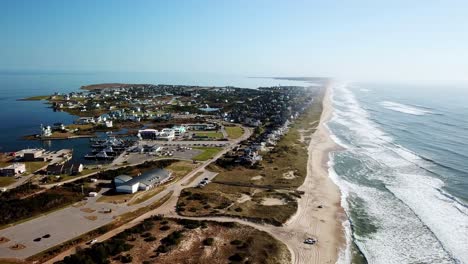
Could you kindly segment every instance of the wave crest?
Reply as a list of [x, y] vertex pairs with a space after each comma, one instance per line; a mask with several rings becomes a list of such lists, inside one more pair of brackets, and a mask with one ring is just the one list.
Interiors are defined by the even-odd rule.
[[417, 107], [403, 104], [395, 102], [389, 101], [383, 101], [379, 103], [379, 104], [385, 108], [391, 110], [403, 113], [420, 116], [428, 114], [433, 114], [433, 112], [428, 110], [421, 107]]

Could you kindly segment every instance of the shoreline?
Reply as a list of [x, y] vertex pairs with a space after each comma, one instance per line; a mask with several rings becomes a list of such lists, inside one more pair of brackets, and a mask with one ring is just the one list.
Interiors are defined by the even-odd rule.
[[347, 220], [347, 216], [344, 210], [341, 206], [341, 191], [329, 175], [329, 168], [328, 164], [330, 152], [341, 149], [331, 137], [326, 124], [332, 116], [333, 111], [331, 99], [331, 88], [332, 82], [327, 84], [324, 96], [322, 100], [322, 112], [317, 130], [312, 135], [308, 150], [307, 176], [303, 184], [297, 189], [305, 192], [305, 195], [299, 200], [297, 213], [286, 224], [287, 228], [296, 231], [302, 231], [315, 237], [318, 241], [317, 245], [311, 248], [295, 247], [301, 252], [294, 252], [293, 263], [336, 263], [347, 247], [344, 224]]

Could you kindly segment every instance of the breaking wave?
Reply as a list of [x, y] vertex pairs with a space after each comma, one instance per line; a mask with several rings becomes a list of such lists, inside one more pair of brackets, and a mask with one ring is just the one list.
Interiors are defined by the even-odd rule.
[[[335, 86], [333, 91], [334, 116], [327, 124], [334, 140], [346, 150], [331, 154], [330, 176], [341, 189], [343, 196], [342, 203], [349, 216], [352, 225], [354, 241], [370, 263], [468, 263], [468, 206], [443, 191], [444, 182], [431, 173], [430, 167], [437, 165], [400, 145], [396, 144], [393, 138], [384, 132], [381, 127], [371, 120], [368, 112], [362, 108], [354, 95], [345, 85]], [[391, 107], [396, 111], [417, 115], [431, 113], [431, 111], [387, 101], [380, 103], [387, 107]]]
[[385, 108], [391, 110], [403, 113], [414, 115], [421, 115], [432, 114], [433, 112], [424, 107], [419, 107], [407, 105], [395, 102], [389, 101], [383, 101], [379, 103], [379, 104]]

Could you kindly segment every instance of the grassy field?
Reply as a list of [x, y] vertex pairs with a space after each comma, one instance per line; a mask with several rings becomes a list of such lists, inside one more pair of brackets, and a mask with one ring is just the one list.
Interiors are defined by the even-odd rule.
[[232, 139], [236, 139], [242, 136], [244, 132], [243, 129], [243, 128], [236, 126], [225, 126], [224, 129], [225, 129], [227, 133], [229, 138]]
[[47, 165], [49, 163], [45, 162], [36, 161], [34, 162], [25, 162], [26, 168], [26, 173], [32, 173], [43, 167]]
[[0, 176], [0, 187], [8, 186], [9, 185], [15, 182], [15, 181], [14, 177], [8, 176]]
[[171, 175], [175, 178], [175, 182], [176, 181], [185, 176], [199, 165], [197, 164], [192, 162], [186, 161], [178, 161], [174, 163], [173, 163], [166, 168], [168, 170], [172, 171], [173, 174]]
[[92, 124], [85, 124], [81, 125], [77, 124], [69, 124], [71, 125], [67, 125], [68, 130], [69, 129], [73, 129], [72, 130], [76, 129], [84, 131], [93, 129], [94, 127], [94, 125]]
[[195, 136], [202, 137], [206, 137], [216, 139], [221, 139], [223, 138], [223, 134], [221, 132], [211, 131], [204, 131], [202, 132], [194, 132]]
[[34, 101], [45, 100], [49, 98], [51, 96], [47, 95], [42, 95], [44, 96], [34, 96], [22, 99], [20, 100], [27, 101]]
[[193, 159], [197, 161], [205, 161], [210, 159], [214, 157], [218, 152], [222, 150], [222, 148], [216, 147], [195, 147], [192, 149], [197, 149], [202, 150], [204, 151], [193, 158]]

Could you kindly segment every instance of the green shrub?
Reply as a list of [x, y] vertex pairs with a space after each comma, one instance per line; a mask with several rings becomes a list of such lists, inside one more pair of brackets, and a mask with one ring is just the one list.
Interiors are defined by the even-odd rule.
[[156, 237], [152, 236], [148, 237], [147, 237], [143, 240], [146, 242], [151, 242], [156, 240]]
[[229, 243], [232, 245], [238, 245], [242, 244], [242, 241], [238, 240], [233, 240]]
[[240, 254], [237, 253], [233, 255], [228, 258], [231, 261], [240, 262], [244, 259]]
[[166, 225], [162, 226], [159, 228], [161, 231], [166, 231], [170, 229], [170, 226]]
[[214, 238], [209, 237], [209, 238], [204, 239], [202, 243], [203, 243], [204, 246], [212, 246], [214, 242]]

